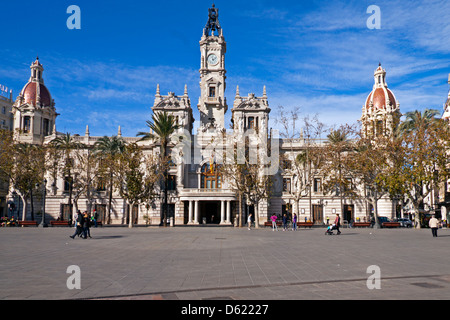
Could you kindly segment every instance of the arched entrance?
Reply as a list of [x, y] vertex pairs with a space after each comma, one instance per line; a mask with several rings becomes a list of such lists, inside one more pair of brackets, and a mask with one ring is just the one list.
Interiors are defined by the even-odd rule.
[[200, 203], [200, 223], [205, 224], [219, 224], [221, 219], [220, 206], [221, 205], [220, 201], [203, 201], [201, 202]]

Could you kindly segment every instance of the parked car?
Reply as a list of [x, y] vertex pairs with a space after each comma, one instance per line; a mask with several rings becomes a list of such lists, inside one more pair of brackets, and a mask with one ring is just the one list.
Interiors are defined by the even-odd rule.
[[413, 226], [413, 222], [410, 219], [406, 218], [398, 218], [398, 222], [399, 222], [401, 227], [411, 228]]
[[381, 226], [383, 224], [381, 223], [388, 222], [389, 222], [389, 219], [387, 217], [381, 216], [382, 217], [378, 217], [378, 221]]

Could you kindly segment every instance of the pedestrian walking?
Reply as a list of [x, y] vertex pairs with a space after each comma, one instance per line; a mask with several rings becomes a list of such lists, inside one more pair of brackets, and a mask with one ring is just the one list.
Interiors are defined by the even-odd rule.
[[277, 223], [276, 225], [277, 216], [274, 214], [273, 214], [270, 219], [272, 220], [272, 229], [273, 231], [277, 230], [278, 232]]
[[432, 215], [432, 217], [429, 221], [429, 227], [431, 228], [433, 237], [437, 237], [437, 231], [439, 226], [439, 222], [438, 219], [436, 219], [435, 215]]
[[340, 234], [341, 233], [339, 227], [340, 229], [340, 218], [339, 214], [336, 214], [335, 222], [334, 222], [337, 232], [337, 234]]
[[251, 230], [252, 218], [252, 214], [250, 213], [248, 217], [248, 221], [247, 222], [248, 226], [248, 230]]
[[73, 218], [73, 222], [75, 230], [77, 227], [77, 219], [79, 214], [81, 214], [80, 210], [78, 210], [74, 213]]
[[86, 239], [87, 239], [87, 237], [91, 238], [90, 231], [90, 227], [91, 221], [90, 223], [90, 218], [87, 212], [85, 211], [83, 214], [83, 238]]
[[71, 236], [69, 236], [73, 239], [76, 237], [74, 236], [79, 236], [82, 234], [83, 222], [84, 219], [83, 216], [79, 210], [77, 213], [77, 217], [75, 221], [75, 233]]
[[297, 216], [295, 212], [293, 215], [292, 230], [295, 231], [297, 230]]
[[97, 209], [94, 209], [93, 214], [94, 227], [97, 228], [98, 214], [96, 210]]

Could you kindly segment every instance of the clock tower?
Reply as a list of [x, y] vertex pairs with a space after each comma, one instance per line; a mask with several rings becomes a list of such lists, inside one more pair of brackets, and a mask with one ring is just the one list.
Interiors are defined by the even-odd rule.
[[225, 96], [226, 82], [225, 84], [226, 76], [225, 63], [226, 43], [224, 38], [222, 29], [219, 23], [218, 14], [218, 9], [213, 5], [209, 10], [208, 21], [203, 31], [202, 37], [200, 41], [201, 58], [200, 77], [200, 85], [201, 93], [198, 104], [198, 108], [200, 113], [200, 123], [199, 134], [207, 132], [213, 133], [225, 132], [224, 116], [227, 109], [227, 105]]

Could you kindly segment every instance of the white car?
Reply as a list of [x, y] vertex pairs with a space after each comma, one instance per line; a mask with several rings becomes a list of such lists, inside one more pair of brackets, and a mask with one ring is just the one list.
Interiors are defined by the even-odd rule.
[[413, 225], [412, 221], [410, 219], [406, 218], [398, 218], [398, 222], [399, 222], [401, 227], [411, 228]]

